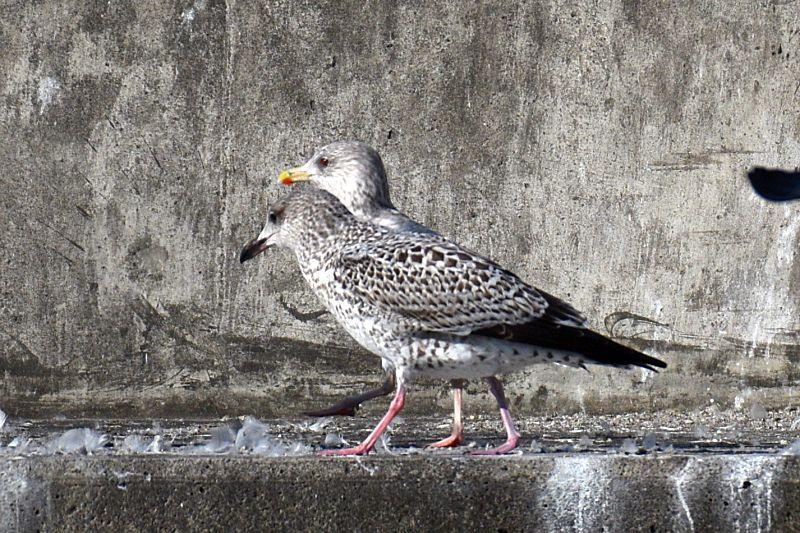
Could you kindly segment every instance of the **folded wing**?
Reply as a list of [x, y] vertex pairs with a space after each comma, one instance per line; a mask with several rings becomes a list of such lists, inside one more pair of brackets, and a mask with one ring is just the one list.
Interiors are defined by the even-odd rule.
[[395, 316], [410, 332], [431, 332], [492, 337], [547, 348], [576, 352], [588, 357], [593, 363], [616, 366], [666, 367], [665, 363], [615, 342], [587, 328], [585, 318], [569, 304], [520, 280], [517, 276], [484, 257], [466, 250], [436, 235], [417, 235], [395, 234], [375, 242], [362, 243], [345, 251], [334, 266], [334, 281], [356, 300], [355, 305], [368, 304], [386, 314]]

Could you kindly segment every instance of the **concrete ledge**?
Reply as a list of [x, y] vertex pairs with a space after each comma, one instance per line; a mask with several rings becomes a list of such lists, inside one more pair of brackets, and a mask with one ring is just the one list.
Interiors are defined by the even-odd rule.
[[642, 456], [598, 453], [558, 453], [525, 455], [489, 459], [458, 456], [377, 456], [359, 459], [269, 458], [250, 456], [50, 456], [0, 460], [0, 517], [10, 530], [145, 530], [152, 529], [252, 531], [271, 530], [448, 530], [466, 527], [480, 530], [677, 531], [707, 530], [728, 531], [789, 531], [796, 527], [800, 500], [800, 457], [772, 454], [654, 454]]

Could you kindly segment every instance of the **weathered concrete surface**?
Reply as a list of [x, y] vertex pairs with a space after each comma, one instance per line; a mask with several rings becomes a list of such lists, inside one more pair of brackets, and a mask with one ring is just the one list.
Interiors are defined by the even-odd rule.
[[[798, 89], [800, 12], [794, 3], [733, 1], [699, 2], [496, 2], [479, 6], [343, 2], [16, 2], [5, 0], [0, 8], [0, 248], [4, 258], [0, 280], [0, 397], [4, 409], [16, 415], [58, 413], [172, 415], [292, 412], [378, 380], [377, 361], [363, 355], [327, 316], [315, 317], [317, 307], [287, 254], [273, 253], [242, 269], [235, 253], [259, 229], [266, 202], [280, 193], [274, 179], [280, 169], [302, 161], [318, 146], [338, 138], [362, 138], [383, 152], [397, 204], [426, 223], [503, 263], [538, 285], [575, 303], [598, 327], [669, 361], [669, 371], [645, 380], [639, 373], [539, 368], [512, 378], [509, 389], [519, 412], [608, 412], [717, 404], [729, 407], [754, 397], [767, 406], [797, 404], [800, 353], [798, 207], [767, 205], [749, 192], [742, 171], [751, 164], [794, 166], [800, 161], [800, 95]], [[416, 391], [408, 407], [428, 410], [450, 404], [443, 387]]]
[[154, 528], [199, 531], [329, 530], [384, 531], [436, 530], [555, 531], [798, 531], [797, 512], [800, 505], [800, 459], [795, 456], [764, 455], [652, 456], [627, 456], [596, 454], [524, 455], [490, 460], [413, 456], [354, 459], [143, 456], [115, 457], [59, 457], [0, 460], [0, 511], [5, 531], [140, 531]]
[[[332, 460], [311, 457], [334, 433], [353, 442], [369, 433], [370, 418], [308, 420], [266, 420], [267, 435], [255, 436], [244, 449], [256, 449], [255, 440], [268, 445], [259, 453], [241, 451], [239, 440], [222, 447], [218, 429], [227, 425], [238, 435], [242, 420], [11, 420], [0, 434], [0, 523], [3, 531], [157, 529], [200, 530], [326, 530], [489, 529], [544, 531], [797, 531], [798, 471], [797, 410], [785, 409], [762, 418], [710, 409], [690, 413], [662, 411], [648, 414], [572, 415], [520, 418], [521, 455], [490, 459], [467, 456], [472, 449], [498, 443], [502, 431], [495, 417], [469, 417], [466, 445], [453, 450], [427, 450], [423, 448], [448, 431], [445, 417], [407, 417], [392, 424], [390, 439], [367, 458]], [[66, 428], [89, 427], [107, 436], [105, 447], [94, 448], [93, 456], [51, 454]], [[152, 453], [131, 455], [131, 437], [148, 444]], [[13, 436], [25, 439], [24, 451], [8, 444]]]

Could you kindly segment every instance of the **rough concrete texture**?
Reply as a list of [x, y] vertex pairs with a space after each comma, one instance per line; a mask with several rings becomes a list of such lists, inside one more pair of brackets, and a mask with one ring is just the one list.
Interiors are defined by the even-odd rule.
[[312, 458], [134, 456], [124, 457], [58, 457], [0, 460], [0, 511], [5, 531], [141, 531], [146, 530], [215, 531], [340, 531], [483, 530], [500, 531], [798, 531], [797, 514], [800, 505], [799, 460], [797, 456], [764, 455], [644, 456], [548, 454], [481, 460], [467, 458], [437, 459], [419, 456], [321, 460]]
[[[767, 407], [797, 404], [800, 350], [798, 205], [768, 205], [751, 194], [742, 173], [751, 164], [794, 166], [800, 161], [800, 96], [798, 92], [800, 11], [791, 1], [511, 2], [464, 4], [329, 2], [15, 2], [6, 0], [0, 10], [0, 247], [4, 258], [0, 283], [0, 399], [14, 416], [62, 413], [189, 416], [249, 412], [280, 416], [379, 381], [378, 361], [366, 355], [320, 310], [287, 253], [273, 252], [243, 267], [236, 262], [237, 250], [260, 229], [266, 203], [281, 193], [275, 182], [278, 170], [304, 161], [316, 147], [339, 138], [360, 138], [376, 146], [385, 158], [396, 203], [415, 217], [473, 249], [480, 250], [544, 289], [568, 299], [588, 314], [594, 326], [669, 362], [669, 370], [655, 377], [600, 369], [587, 372], [543, 366], [509, 379], [517, 412], [611, 412], [720, 405], [737, 408], [754, 398]], [[412, 392], [409, 409], [441, 410], [450, 404], [444, 389], [419, 387]], [[492, 405], [484, 392], [473, 396], [481, 407]], [[666, 470], [680, 472], [686, 463], [676, 459]], [[265, 477], [247, 482], [262, 488]]]
[[[435, 530], [528, 531], [798, 531], [797, 513], [800, 503], [800, 441], [796, 441], [797, 410], [786, 409], [760, 419], [709, 409], [690, 415], [662, 411], [647, 415], [572, 415], [521, 418], [523, 441], [518, 455], [498, 458], [479, 458], [466, 455], [470, 448], [498, 442], [501, 432], [498, 421], [483, 417], [467, 420], [468, 447], [436, 451], [420, 449], [448, 431], [443, 417], [407, 417], [393, 425], [389, 442], [367, 458], [327, 459], [307, 456], [335, 433], [351, 441], [369, 433], [369, 419], [268, 421], [268, 438], [294, 451], [298, 442], [304, 457], [271, 457], [228, 448], [213, 455], [204, 445], [221, 425], [236, 429], [241, 420], [185, 421], [155, 424], [150, 421], [114, 421], [66, 420], [49, 422], [13, 420], [4, 432], [43, 444], [59, 437], [65, 428], [92, 427], [108, 436], [107, 445], [87, 456], [27, 450], [0, 446], [0, 523], [3, 531], [141, 531], [145, 530], [212, 531], [334, 530], [361, 531]], [[124, 442], [134, 434], [147, 443], [158, 438], [160, 453], [132, 454]]]

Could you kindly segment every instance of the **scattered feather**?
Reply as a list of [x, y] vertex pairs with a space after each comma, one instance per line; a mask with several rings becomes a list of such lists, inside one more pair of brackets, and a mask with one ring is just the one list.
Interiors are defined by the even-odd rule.
[[210, 440], [202, 447], [204, 451], [212, 453], [226, 453], [234, 447], [237, 436], [237, 434], [230, 425], [224, 425], [213, 429], [210, 432]]
[[331, 423], [332, 419], [328, 417], [324, 417], [326, 418], [321, 418], [309, 426], [310, 431], [319, 432]]
[[156, 434], [151, 443], [146, 447], [146, 452], [151, 453], [163, 453], [167, 451], [171, 448], [172, 441], [166, 442], [161, 434]]
[[796, 440], [788, 446], [782, 450], [781, 455], [792, 455], [796, 456], [800, 455], [800, 440]]
[[711, 432], [708, 426], [702, 424], [695, 427], [693, 431], [695, 437], [702, 440], [707, 439], [711, 437]]
[[620, 448], [620, 452], [627, 454], [636, 454], [639, 448], [634, 440], [629, 438], [624, 439]]
[[26, 454], [31, 452], [34, 450], [35, 446], [32, 440], [23, 436], [17, 436], [8, 444], [7, 449], [11, 450], [15, 453], [20, 454]]
[[575, 448], [578, 450], [583, 450], [587, 449], [592, 446], [593, 440], [587, 435], [582, 435], [576, 444]]
[[295, 456], [308, 455], [312, 452], [312, 448], [308, 445], [298, 441], [299, 442], [291, 443], [286, 447], [286, 450], [283, 455], [291, 456]]
[[386, 432], [385, 432], [379, 436], [379, 442], [384, 452], [391, 454], [394, 454], [390, 447], [391, 436]]
[[286, 445], [274, 438], [269, 432], [269, 426], [259, 421], [255, 418], [251, 416], [246, 416], [241, 427], [238, 432], [234, 441], [235, 450], [240, 452], [247, 451], [261, 455], [273, 456], [304, 455], [310, 453], [311, 449], [309, 446], [299, 442]]
[[251, 416], [247, 416], [244, 420], [242, 426], [239, 430], [234, 440], [234, 444], [237, 451], [253, 451], [257, 448], [261, 447], [265, 439], [271, 439], [269, 435], [269, 426], [259, 421], [255, 418]]
[[290, 423], [291, 426], [300, 430], [305, 431], [320, 432], [334, 420], [330, 417], [322, 417], [312, 423], [307, 421], [296, 423]]
[[101, 448], [107, 443], [108, 439], [107, 435], [99, 433], [89, 428], [75, 428], [67, 431], [57, 438], [51, 445], [51, 449], [53, 453], [59, 453], [68, 454], [80, 452], [84, 452], [89, 455]]
[[756, 402], [751, 404], [749, 412], [749, 416], [754, 420], [763, 420], [767, 418], [768, 414], [766, 410], [763, 406]]
[[119, 448], [122, 453], [145, 453], [148, 448], [148, 444], [144, 438], [138, 435], [132, 434], [125, 437]]
[[326, 447], [345, 446], [349, 444], [345, 439], [343, 439], [341, 435], [333, 433], [328, 433], [325, 438], [324, 442], [324, 446]]

